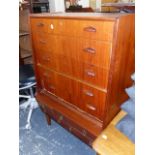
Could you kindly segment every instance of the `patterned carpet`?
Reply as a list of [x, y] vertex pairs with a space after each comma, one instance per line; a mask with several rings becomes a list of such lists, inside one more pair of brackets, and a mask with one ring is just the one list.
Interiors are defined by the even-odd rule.
[[51, 127], [47, 125], [44, 115], [40, 110], [39, 108], [34, 110], [31, 121], [32, 126], [32, 130], [27, 130], [23, 127], [26, 123], [26, 121], [27, 111], [21, 110], [19, 112], [19, 140], [19, 154], [22, 155], [96, 155], [95, 151], [71, 134], [52, 120], [52, 122]]

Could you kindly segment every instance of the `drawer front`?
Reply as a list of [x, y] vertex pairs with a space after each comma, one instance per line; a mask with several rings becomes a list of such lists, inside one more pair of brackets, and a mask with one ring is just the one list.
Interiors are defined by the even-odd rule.
[[97, 67], [94, 65], [93, 65], [86, 63], [81, 63], [80, 66], [80, 72], [79, 70], [80, 75], [80, 79], [84, 80], [86, 82], [97, 86], [105, 89], [107, 88], [108, 78], [108, 70], [107, 70], [103, 68]]
[[40, 67], [36, 68], [38, 69], [38, 74], [39, 72], [38, 78], [39, 76], [39, 81], [41, 88], [42, 89], [43, 89], [50, 93], [57, 94], [56, 78], [56, 74], [53, 72], [51, 72], [47, 70]]
[[78, 40], [78, 52], [80, 61], [81, 61], [98, 66], [100, 67], [109, 68], [110, 61], [111, 49], [111, 43], [106, 43], [102, 41], [98, 41], [85, 39], [80, 39], [82, 40]]
[[58, 49], [58, 40], [57, 36], [51, 35], [44, 33], [35, 33], [34, 38], [35, 42], [34, 40], [34, 45], [36, 49], [47, 50], [52, 52], [54, 56], [56, 53], [57, 55]]
[[110, 22], [104, 21], [106, 22], [100, 21], [90, 21], [84, 20], [86, 21], [80, 21], [79, 23], [78, 36], [84, 38], [94, 39], [106, 41], [112, 41], [113, 37], [114, 22]]
[[36, 51], [37, 55], [37, 57], [35, 58], [37, 58], [36, 62], [44, 66], [44, 67], [51, 68], [55, 70], [57, 70], [58, 67], [57, 60], [51, 53], [50, 51], [46, 51], [37, 49]]
[[31, 19], [31, 24], [32, 32], [48, 32], [48, 23], [46, 19], [40, 18], [31, 18], [30, 21]]
[[32, 31], [37, 32], [42, 32], [46, 33], [57, 34], [59, 31], [58, 20], [54, 19], [49, 19], [37, 18], [33, 18], [32, 17], [31, 22]]
[[63, 127], [77, 136], [82, 140], [86, 142], [86, 143], [91, 145], [91, 144], [94, 140], [96, 137], [89, 132], [85, 129], [81, 127], [74, 122], [64, 116], [56, 111], [52, 109], [50, 109], [47, 107], [44, 108], [47, 113], [58, 123], [63, 126]]
[[102, 120], [103, 119], [101, 115], [105, 111], [103, 111], [105, 106], [105, 102], [106, 94], [94, 88], [81, 84], [80, 83], [79, 90], [79, 105], [81, 109], [82, 109], [93, 116], [94, 116]]
[[37, 18], [33, 18], [32, 20], [31, 18], [31, 23], [32, 29], [33, 31], [42, 32], [53, 34], [58, 34], [70, 36], [76, 36], [77, 34], [78, 25], [78, 21], [77, 20], [61, 19], [62, 20], [56, 19], [49, 19]]

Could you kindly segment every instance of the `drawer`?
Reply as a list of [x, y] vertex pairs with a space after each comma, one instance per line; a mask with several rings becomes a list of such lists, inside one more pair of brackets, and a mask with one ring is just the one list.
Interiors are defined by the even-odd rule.
[[58, 20], [54, 19], [48, 19], [38, 18], [35, 18], [31, 19], [31, 27], [33, 32], [42, 32], [46, 33], [57, 34], [59, 31]]
[[101, 114], [103, 114], [105, 106], [105, 101], [106, 95], [105, 93], [98, 90], [92, 87], [86, 86], [88, 85], [79, 84], [79, 104], [80, 108], [84, 110], [86, 112], [102, 120], [104, 118], [101, 118]]
[[112, 41], [113, 37], [114, 22], [102, 21], [90, 21], [86, 20], [84, 21], [80, 21], [79, 23], [78, 36], [84, 38], [94, 39], [97, 40], [95, 39], [106, 41]]
[[51, 72], [47, 70], [40, 67], [36, 68], [38, 69], [38, 74], [39, 72], [38, 78], [39, 76], [39, 82], [41, 86], [41, 89], [43, 89], [47, 91], [48, 92], [55, 94], [57, 94], [56, 91], [57, 93], [56, 78], [56, 74], [53, 72]]
[[48, 23], [46, 19], [40, 18], [31, 18], [30, 21], [31, 19], [31, 24], [32, 32], [47, 32], [48, 30]]
[[51, 51], [46, 51], [37, 49], [36, 52], [37, 54], [36, 58], [37, 56], [37, 63], [38, 63], [44, 66], [45, 67], [50, 68], [56, 70], [57, 70], [58, 66], [57, 64], [57, 60], [51, 53]]
[[57, 36], [52, 35], [44, 33], [36, 33], [34, 37], [35, 41], [34, 43], [35, 47], [35, 48], [39, 49], [46, 50], [50, 51], [55, 54], [58, 52], [58, 40]]
[[78, 50], [79, 60], [87, 63], [95, 65], [100, 67], [109, 68], [111, 52], [111, 43], [106, 43], [102, 41], [98, 41], [86, 39], [82, 39], [78, 40]]
[[71, 132], [77, 136], [82, 140], [83, 140], [89, 144], [91, 144], [94, 140], [96, 137], [89, 132], [85, 129], [81, 127], [74, 122], [64, 116], [56, 111], [52, 109], [49, 109], [47, 106], [45, 109], [50, 116], [58, 123], [66, 129]]
[[46, 19], [38, 18], [34, 18], [32, 19], [31, 20], [31, 26], [33, 31], [42, 32], [53, 34], [58, 34], [70, 36], [76, 36], [78, 27], [78, 22], [77, 20], [63, 19], [60, 20], [56, 19]]
[[86, 63], [82, 63], [81, 61], [80, 66], [80, 72], [79, 70], [80, 75], [80, 79], [84, 80], [86, 82], [97, 86], [105, 89], [107, 88], [108, 80], [108, 70], [107, 70], [103, 68], [97, 67], [94, 65]]

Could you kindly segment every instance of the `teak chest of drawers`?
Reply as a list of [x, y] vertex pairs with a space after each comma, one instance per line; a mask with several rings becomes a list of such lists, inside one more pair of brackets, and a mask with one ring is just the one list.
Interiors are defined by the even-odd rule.
[[47, 119], [49, 125], [52, 118], [65, 128], [88, 144], [91, 145], [94, 140], [120, 110], [120, 105], [128, 98], [124, 90], [125, 88], [130, 86], [132, 83], [130, 76], [134, 71], [134, 14], [115, 14], [85, 13], [56, 13], [54, 14], [34, 14], [30, 15], [31, 36], [33, 48], [33, 54], [37, 84], [37, 90], [36, 97], [39, 104]]

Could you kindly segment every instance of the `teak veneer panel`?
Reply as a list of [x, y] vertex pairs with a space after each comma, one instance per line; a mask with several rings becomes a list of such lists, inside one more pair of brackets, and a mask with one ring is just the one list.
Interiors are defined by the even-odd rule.
[[31, 35], [33, 48], [33, 54], [35, 65], [35, 71], [37, 83], [37, 91], [36, 98], [46, 116], [48, 124], [50, 124], [50, 118], [52, 118], [69, 131], [74, 134], [88, 144], [91, 145], [92, 142], [109, 123], [120, 110], [120, 106], [128, 97], [125, 92], [124, 89], [132, 84], [130, 77], [134, 70], [134, 14], [106, 14], [92, 13], [88, 14], [78, 13], [73, 14], [67, 13], [57, 13], [55, 14], [31, 14], [30, 17]]

